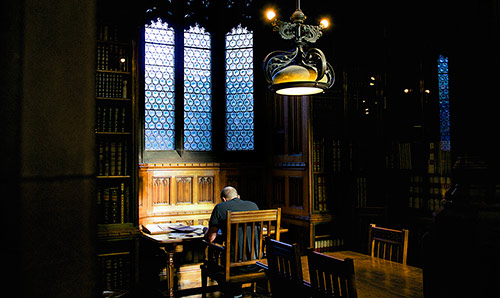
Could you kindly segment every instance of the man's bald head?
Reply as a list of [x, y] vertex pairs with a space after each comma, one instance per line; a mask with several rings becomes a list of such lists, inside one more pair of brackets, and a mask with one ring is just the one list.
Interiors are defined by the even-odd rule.
[[234, 198], [239, 198], [238, 192], [237, 191], [234, 187], [230, 186], [225, 186], [221, 192], [221, 198], [225, 198], [226, 200], [230, 200]]

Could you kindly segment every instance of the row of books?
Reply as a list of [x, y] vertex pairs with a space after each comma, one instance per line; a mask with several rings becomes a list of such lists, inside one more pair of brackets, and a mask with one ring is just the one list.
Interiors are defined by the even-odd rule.
[[[341, 183], [339, 185], [335, 185], [334, 181], [322, 175], [314, 175], [313, 180], [313, 211], [326, 211], [332, 208], [335, 198], [342, 198], [349, 187]], [[367, 177], [356, 177], [354, 183], [355, 207], [367, 207]]]
[[388, 151], [386, 155], [386, 169], [393, 169], [410, 170], [413, 168], [412, 161], [412, 144], [408, 142], [392, 142]]
[[116, 71], [129, 72], [129, 56], [128, 51], [125, 47], [114, 44], [97, 44], [97, 64], [96, 66], [98, 70]]
[[434, 175], [429, 176], [427, 184], [424, 183], [424, 179], [421, 175], [410, 176], [409, 191], [409, 197], [408, 206], [411, 208], [433, 211], [439, 210], [442, 206], [446, 191], [451, 187], [451, 177], [448, 176]]
[[118, 73], [98, 72], [96, 74], [96, 97], [113, 98], [128, 98], [128, 81], [126, 75]]
[[324, 176], [316, 175], [314, 177], [314, 184], [313, 189], [314, 193], [313, 198], [313, 210], [318, 211], [324, 211], [328, 210], [327, 202], [328, 198], [328, 196], [326, 190], [326, 179]]
[[429, 178], [429, 192], [427, 202], [427, 209], [431, 211], [435, 211], [439, 210], [442, 206], [446, 191], [451, 187], [451, 177], [447, 176], [435, 175], [430, 175]]
[[324, 169], [324, 147], [323, 140], [319, 140], [315, 139], [313, 140], [312, 155], [312, 168], [313, 172], [322, 172]]
[[120, 41], [119, 31], [118, 30], [118, 26], [109, 24], [99, 24], [99, 26], [97, 26], [97, 39], [98, 41], [111, 42], [116, 42]]
[[[326, 140], [322, 138], [320, 139], [314, 139], [312, 149], [312, 168], [313, 172], [318, 172], [329, 171], [339, 173], [345, 170], [352, 170], [352, 144], [348, 143], [348, 148], [343, 147], [344, 143], [340, 139]], [[348, 166], [348, 169], [345, 167]]]
[[442, 150], [439, 142], [429, 142], [429, 147], [428, 172], [428, 173], [433, 174], [447, 174], [451, 173], [452, 165], [451, 156], [451, 152], [447, 150]]
[[365, 177], [356, 177], [356, 207], [366, 207], [367, 205], [367, 178]]
[[110, 106], [98, 105], [97, 108], [96, 126], [97, 132], [128, 132], [127, 122], [128, 116], [128, 108], [124, 106]]
[[102, 290], [124, 290], [130, 288], [131, 280], [131, 258], [130, 253], [126, 252], [121, 253], [111, 254], [102, 254], [98, 256], [100, 269], [100, 273], [102, 285], [101, 284]]
[[98, 158], [98, 176], [130, 176], [130, 166], [128, 161], [129, 157], [129, 148], [127, 140], [122, 140], [118, 141], [112, 140], [97, 140]]
[[342, 238], [337, 238], [333, 239], [318, 239], [314, 241], [314, 250], [317, 252], [328, 252], [342, 250], [344, 247], [344, 239]]
[[130, 222], [131, 218], [130, 211], [131, 211], [130, 204], [130, 186], [124, 182], [119, 184], [111, 185], [101, 185], [97, 187], [97, 202], [99, 213], [99, 224], [117, 224]]

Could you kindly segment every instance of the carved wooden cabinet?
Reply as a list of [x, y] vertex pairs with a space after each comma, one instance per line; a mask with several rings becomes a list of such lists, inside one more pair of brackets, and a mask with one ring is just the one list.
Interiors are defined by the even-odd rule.
[[221, 202], [220, 193], [223, 187], [230, 185], [237, 188], [242, 199], [254, 201], [260, 206], [264, 206], [264, 167], [259, 164], [255, 164], [191, 163], [163, 163], [161, 164], [140, 164], [139, 169], [139, 224], [181, 222], [190, 225], [203, 225], [207, 226], [212, 210], [217, 203]]
[[185, 163], [177, 164], [146, 164], [140, 165], [139, 172], [139, 223], [143, 224], [173, 222], [182, 222], [191, 225], [208, 225], [208, 221], [212, 210], [216, 203], [220, 202], [219, 194], [220, 190], [220, 165], [216, 163], [205, 163], [201, 164]]

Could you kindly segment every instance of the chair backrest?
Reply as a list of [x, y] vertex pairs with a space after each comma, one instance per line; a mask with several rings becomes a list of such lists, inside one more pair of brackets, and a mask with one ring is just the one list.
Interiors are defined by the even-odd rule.
[[310, 279], [311, 293], [312, 297], [328, 297], [357, 298], [357, 293], [355, 279], [354, 262], [351, 258], [340, 259], [320, 253], [310, 250], [307, 254]]
[[267, 272], [270, 283], [272, 297], [302, 297], [301, 293], [305, 292], [303, 277], [302, 273], [301, 258], [297, 244], [289, 244], [266, 237], [266, 252], [268, 268]]
[[370, 224], [369, 229], [368, 250], [372, 257], [377, 257], [405, 264], [407, 263], [408, 235], [409, 231], [405, 229], [401, 230], [397, 230], [379, 227], [374, 224]]
[[226, 248], [225, 253], [225, 273], [227, 281], [230, 275], [230, 269], [236, 267], [241, 267], [254, 264], [258, 261], [262, 260], [264, 256], [264, 237], [268, 234], [278, 240], [280, 239], [281, 209], [277, 209], [246, 211], [236, 211], [238, 212], [227, 211], [226, 239], [225, 244]]

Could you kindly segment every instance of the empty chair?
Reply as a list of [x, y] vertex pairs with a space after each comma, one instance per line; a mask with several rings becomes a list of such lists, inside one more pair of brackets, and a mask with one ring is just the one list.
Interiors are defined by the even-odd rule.
[[310, 279], [310, 292], [312, 297], [328, 297], [349, 298], [353, 298], [357, 297], [357, 293], [355, 279], [354, 261], [350, 258], [340, 259], [310, 250], [307, 254]]
[[266, 272], [268, 276], [271, 290], [272, 297], [303, 297], [307, 296], [308, 290], [303, 279], [301, 260], [297, 244], [288, 244], [267, 237], [266, 240], [266, 250], [268, 266]]
[[372, 257], [377, 257], [393, 261], [404, 264], [406, 264], [407, 260], [408, 238], [408, 230], [405, 229], [401, 230], [397, 230], [379, 227], [374, 224], [370, 224], [369, 231], [368, 250]]

